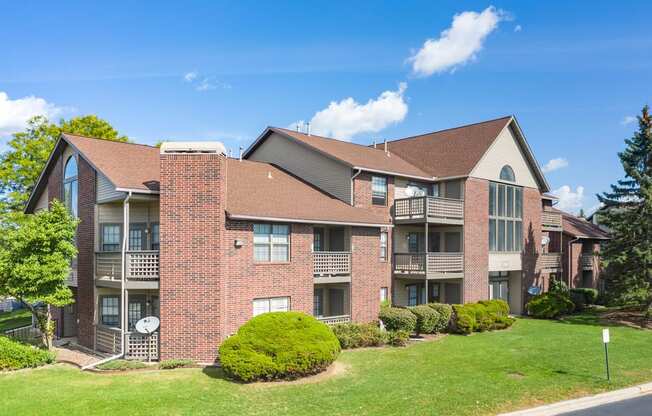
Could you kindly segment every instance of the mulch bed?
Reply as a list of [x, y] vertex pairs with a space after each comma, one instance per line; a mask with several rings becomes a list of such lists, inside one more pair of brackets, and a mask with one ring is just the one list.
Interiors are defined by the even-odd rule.
[[602, 313], [599, 318], [601, 322], [612, 324], [625, 325], [631, 327], [637, 328], [652, 329], [652, 320], [646, 320], [642, 311], [633, 309], [631, 310], [624, 310]]

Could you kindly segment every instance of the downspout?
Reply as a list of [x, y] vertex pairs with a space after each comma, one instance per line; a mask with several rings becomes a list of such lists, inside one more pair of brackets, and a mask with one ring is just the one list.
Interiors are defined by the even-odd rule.
[[362, 170], [363, 169], [357, 169], [357, 171], [351, 178], [351, 205], [354, 206], [355, 206], [354, 187], [354, 180], [357, 176], [361, 174]]
[[[121, 351], [120, 353], [82, 367], [81, 368], [82, 371], [90, 369], [105, 363], [125, 356], [126, 338], [125, 291], [126, 265], [126, 247], [128, 240], [127, 227], [122, 227], [125, 228], [123, 235], [123, 241], [121, 253], [122, 254], [121, 259], [122, 274], [121, 283]], [[123, 225], [129, 223], [129, 201], [132, 195], [132, 191], [129, 191], [123, 203]]]

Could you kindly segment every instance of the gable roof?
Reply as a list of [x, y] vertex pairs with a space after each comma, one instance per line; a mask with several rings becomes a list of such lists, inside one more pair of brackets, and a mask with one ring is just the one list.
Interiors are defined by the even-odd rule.
[[609, 234], [594, 224], [586, 220], [560, 210], [554, 209], [562, 214], [562, 226], [563, 232], [568, 234], [576, 238], [597, 239], [610, 239]]
[[269, 163], [246, 160], [228, 159], [227, 166], [227, 202], [226, 211], [231, 219], [252, 219], [315, 223], [334, 223], [373, 226], [391, 226], [390, 216], [372, 210], [357, 208], [325, 193], [295, 176]]
[[521, 148], [529, 163], [541, 189], [545, 192], [549, 190], [549, 186], [519, 126], [514, 116], [507, 116], [496, 119], [391, 141], [387, 142], [389, 150], [433, 176], [438, 178], [463, 177], [470, 175], [473, 170], [487, 152], [503, 130], [511, 126]]
[[31, 212], [47, 184], [46, 178], [53, 168], [57, 159], [63, 152], [65, 145], [69, 145], [77, 151], [95, 170], [102, 174], [119, 190], [147, 193], [157, 193], [159, 185], [159, 149], [151, 146], [130, 143], [118, 142], [63, 133], [57, 142], [34, 188], [26, 205], [25, 212]]
[[246, 151], [242, 157], [248, 158], [262, 142], [272, 133], [276, 133], [296, 143], [303, 145], [353, 168], [368, 171], [415, 178], [423, 180], [433, 180], [433, 176], [393, 153], [387, 155], [382, 148], [375, 148], [334, 139], [314, 135], [310, 135], [287, 129], [274, 127], [268, 127]]

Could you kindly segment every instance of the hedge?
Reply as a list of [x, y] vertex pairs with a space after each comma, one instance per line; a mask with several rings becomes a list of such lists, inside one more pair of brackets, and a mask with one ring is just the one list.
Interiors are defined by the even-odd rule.
[[190, 367], [194, 366], [194, 362], [189, 359], [167, 359], [169, 360], [164, 360], [159, 363], [159, 368], [165, 370], [181, 368]]
[[427, 305], [436, 311], [439, 315], [437, 323], [435, 327], [435, 332], [441, 332], [445, 330], [449, 327], [452, 315], [453, 310], [451, 305], [447, 304], [437, 303], [431, 303]]
[[223, 342], [219, 349], [220, 362], [227, 376], [247, 382], [258, 380], [291, 379], [320, 372], [326, 369], [336, 358], [340, 351], [340, 343], [330, 328], [313, 317], [299, 312], [272, 312], [256, 316], [241, 327], [236, 334]]
[[590, 305], [595, 304], [598, 297], [598, 292], [596, 289], [588, 288], [575, 288], [570, 290], [570, 298], [573, 303], [578, 310], [582, 310], [586, 305]]
[[37, 367], [54, 362], [55, 357], [53, 353], [36, 347], [18, 342], [4, 336], [0, 336], [0, 370], [12, 370]]
[[147, 366], [144, 362], [132, 360], [120, 359], [115, 360], [111, 361], [98, 365], [96, 368], [100, 370], [115, 371], [125, 371], [139, 369], [143, 369], [147, 367]]
[[377, 324], [371, 323], [366, 324], [346, 323], [335, 325], [332, 327], [333, 331], [339, 342], [342, 349], [346, 349], [381, 346], [386, 343], [386, 333], [381, 330]]
[[385, 307], [380, 309], [379, 318], [383, 323], [388, 331], [406, 331], [411, 334], [416, 329], [417, 319], [415, 315], [409, 310], [404, 308], [390, 307]]
[[565, 314], [571, 313], [574, 309], [574, 305], [568, 296], [558, 293], [547, 292], [536, 296], [526, 304], [526, 309], [529, 315], [536, 318], [549, 319], [553, 319]]
[[408, 345], [410, 333], [404, 330], [398, 330], [396, 331], [388, 331], [388, 344], [392, 346], [401, 347]]
[[415, 316], [417, 320], [416, 327], [415, 329], [417, 334], [423, 334], [421, 333], [429, 334], [434, 333], [438, 323], [439, 319], [439, 315], [437, 311], [427, 305], [419, 305], [412, 307], [409, 309]]
[[453, 316], [451, 326], [454, 332], [465, 334], [469, 334], [473, 332], [482, 332], [491, 330], [502, 329], [509, 327], [513, 324], [514, 319], [508, 316], [509, 312], [509, 306], [505, 301], [499, 300], [491, 300], [489, 301], [481, 301], [477, 303], [469, 303], [462, 305], [453, 305]]

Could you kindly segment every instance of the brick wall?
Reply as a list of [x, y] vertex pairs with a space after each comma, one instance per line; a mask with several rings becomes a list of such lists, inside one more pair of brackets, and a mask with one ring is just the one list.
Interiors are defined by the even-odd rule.
[[78, 340], [81, 345], [92, 348], [94, 343], [94, 289], [95, 285], [94, 278], [94, 227], [96, 184], [96, 172], [83, 158], [79, 157], [78, 168], [78, 187], [79, 194], [78, 205], [80, 222], [77, 231], [78, 257], [77, 263], [78, 271], [77, 303], [78, 327]]
[[541, 253], [542, 232], [541, 227], [541, 216], [542, 208], [541, 195], [538, 189], [524, 187], [523, 190], [523, 234], [524, 240], [523, 244], [522, 265], [522, 297], [524, 305], [529, 299], [529, 295], [526, 290], [532, 286], [537, 286], [547, 291], [549, 283], [549, 274], [542, 274], [537, 265], [537, 261], [538, 257]]
[[394, 177], [390, 176], [386, 176], [388, 189], [387, 202], [386, 206], [372, 205], [372, 187], [371, 180], [372, 176], [385, 176], [383, 175], [374, 175], [370, 173], [364, 172], [356, 177], [353, 182], [354, 202], [354, 206], [371, 209], [375, 211], [385, 213], [389, 216], [394, 202]]
[[488, 240], [488, 205], [489, 197], [488, 192], [489, 186], [488, 181], [475, 178], [468, 178], [465, 183], [464, 220], [464, 261], [465, 265], [463, 287], [463, 302], [473, 302], [488, 298], [489, 294], [488, 283], [488, 255], [489, 251]]
[[160, 160], [160, 234], [161, 244], [160, 259], [161, 359], [178, 358], [190, 358], [204, 362], [213, 361], [216, 357], [218, 344], [224, 336], [222, 324], [226, 318], [224, 305], [222, 301], [225, 272], [222, 254], [222, 243], [224, 235], [226, 192], [225, 186], [226, 160], [224, 156], [215, 154], [163, 154]]

